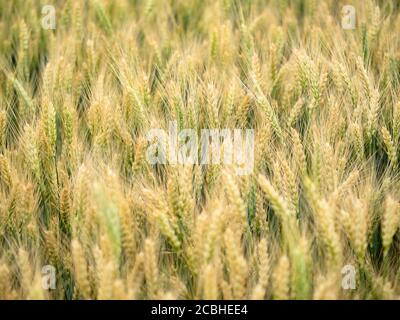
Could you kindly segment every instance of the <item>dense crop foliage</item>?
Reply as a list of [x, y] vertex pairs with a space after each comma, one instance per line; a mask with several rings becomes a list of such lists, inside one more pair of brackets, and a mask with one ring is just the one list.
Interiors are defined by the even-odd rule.
[[[400, 103], [400, 2], [396, 0], [379, 1], [251, 0], [105, 0], [69, 1], [0, 0], [0, 299], [383, 299], [400, 297], [400, 183], [399, 179]], [[237, 175], [232, 166], [223, 164], [150, 164], [146, 156], [150, 142], [146, 135], [152, 128], [167, 130], [171, 121], [176, 121], [178, 129], [254, 129], [254, 168], [248, 175]], [[342, 5], [353, 4], [356, 15], [355, 29], [342, 29]], [[55, 6], [56, 29], [43, 28], [44, 5]], [[54, 290], [43, 285], [47, 270], [55, 271], [56, 281]], [[346, 290], [345, 278], [355, 271], [355, 288]]]

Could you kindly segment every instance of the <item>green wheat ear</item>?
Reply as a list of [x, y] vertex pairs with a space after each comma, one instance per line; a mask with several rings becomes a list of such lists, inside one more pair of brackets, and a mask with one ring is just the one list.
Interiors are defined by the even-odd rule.
[[97, 0], [91, 0], [93, 1], [97, 17], [99, 21], [99, 23], [102, 29], [106, 32], [108, 36], [111, 36], [113, 32], [113, 29], [109, 18], [107, 14], [103, 5]]
[[103, 186], [99, 185], [94, 185], [94, 197], [98, 206], [98, 214], [101, 222], [104, 226], [105, 231], [112, 248], [113, 254], [117, 262], [119, 260], [121, 253], [121, 232], [120, 217], [119, 212], [118, 205], [107, 193]]
[[6, 137], [7, 114], [4, 110], [0, 110], [0, 151], [5, 147]]
[[9, 78], [14, 88], [18, 94], [20, 96], [25, 107], [24, 111], [25, 115], [30, 115], [32, 111], [33, 105], [33, 101], [27, 92], [24, 87], [18, 79], [10, 75]]

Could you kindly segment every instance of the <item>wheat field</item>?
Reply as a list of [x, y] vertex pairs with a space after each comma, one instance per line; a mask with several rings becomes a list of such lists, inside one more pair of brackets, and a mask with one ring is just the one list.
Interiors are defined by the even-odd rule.
[[[400, 109], [400, 1], [234, 0], [92, 0], [82, 1], [0, 0], [0, 299], [396, 299], [400, 297], [400, 189], [399, 173]], [[254, 164], [249, 174], [238, 175], [231, 164], [150, 164], [146, 155], [151, 142], [147, 136], [150, 129], [167, 130], [172, 120], [180, 130], [187, 128], [195, 130], [228, 128], [254, 131]], [[354, 28], [344, 29], [342, 7], [353, 5], [356, 19]], [[48, 24], [54, 12], [55, 25]]]

